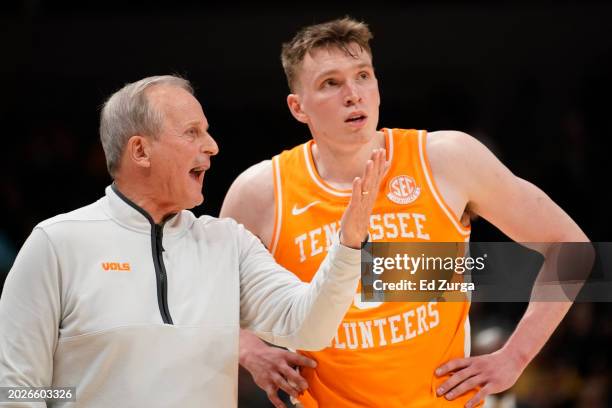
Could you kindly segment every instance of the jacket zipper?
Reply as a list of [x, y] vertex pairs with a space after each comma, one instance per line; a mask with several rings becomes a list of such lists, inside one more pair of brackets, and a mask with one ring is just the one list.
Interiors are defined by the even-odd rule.
[[151, 238], [152, 254], [157, 286], [157, 296], [159, 309], [162, 319], [165, 324], [173, 324], [168, 306], [167, 293], [167, 276], [163, 258], [163, 253], [164, 249], [162, 244], [163, 232], [163, 228], [164, 222], [160, 225], [156, 224], [149, 214], [143, 209], [130, 200], [120, 192], [114, 182], [111, 187], [116, 194], [124, 201], [143, 215], [149, 222], [151, 226]]
[[162, 244], [163, 240], [163, 224], [160, 225], [152, 223], [152, 251], [157, 283], [157, 294], [159, 310], [164, 323], [169, 324], [173, 324], [173, 322], [168, 308], [167, 291], [167, 276], [163, 258], [163, 253], [164, 249]]

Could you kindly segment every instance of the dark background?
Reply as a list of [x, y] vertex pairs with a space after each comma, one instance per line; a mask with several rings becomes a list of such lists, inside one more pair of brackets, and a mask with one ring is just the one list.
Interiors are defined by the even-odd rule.
[[[234, 178], [247, 167], [308, 139], [308, 129], [291, 118], [284, 99], [288, 92], [279, 58], [281, 43], [290, 39], [299, 27], [347, 15], [367, 21], [375, 35], [372, 45], [382, 99], [380, 127], [464, 130], [485, 142], [514, 173], [537, 184], [573, 217], [593, 241], [610, 241], [612, 221], [609, 201], [612, 166], [608, 152], [610, 96], [612, 92], [612, 6], [603, 2], [561, 2], [543, 1], [514, 3], [418, 1], [330, 3], [321, 1], [278, 4], [227, 1], [224, 5], [142, 3], [126, 5], [113, 1], [93, 3], [32, 0], [0, 5], [0, 113], [4, 150], [0, 166], [0, 283], [32, 227], [44, 219], [90, 203], [100, 197], [110, 181], [97, 135], [99, 109], [105, 98], [126, 83], [151, 75], [178, 73], [192, 81], [220, 148], [205, 181], [206, 202], [194, 212], [217, 215], [226, 190]], [[610, 345], [612, 341], [612, 312], [609, 304], [577, 304], [544, 350], [516, 387], [518, 398], [536, 407], [610, 406]], [[473, 304], [474, 352], [479, 352], [477, 335], [490, 328], [503, 340], [524, 308], [521, 304]], [[504, 236], [482, 220], [475, 220], [472, 240], [505, 240]], [[257, 407], [256, 397], [242, 397], [241, 406]], [[548, 385], [557, 392], [541, 394]]]

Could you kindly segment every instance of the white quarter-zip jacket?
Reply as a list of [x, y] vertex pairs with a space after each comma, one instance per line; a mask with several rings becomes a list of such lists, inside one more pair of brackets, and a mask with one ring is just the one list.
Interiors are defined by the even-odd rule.
[[[113, 186], [107, 187], [105, 196], [93, 204], [47, 220], [36, 226], [22, 248], [7, 278], [0, 302], [0, 386], [76, 386], [76, 402], [57, 405], [85, 407], [235, 407], [237, 403], [238, 348], [240, 327], [250, 329], [263, 339], [278, 345], [298, 349], [318, 349], [328, 346], [355, 293], [360, 273], [360, 252], [335, 243], [311, 284], [302, 283], [296, 276], [279, 266], [256, 237], [235, 221], [204, 216], [197, 218], [189, 211], [182, 211], [161, 225], [156, 225], [147, 213], [126, 198]], [[14, 406], [44, 406], [44, 403], [28, 403]]]

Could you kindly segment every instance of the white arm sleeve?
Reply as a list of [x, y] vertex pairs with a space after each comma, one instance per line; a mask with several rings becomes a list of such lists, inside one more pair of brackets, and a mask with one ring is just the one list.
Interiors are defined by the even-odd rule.
[[[51, 385], [53, 373], [53, 357], [57, 342], [61, 312], [60, 295], [60, 281], [58, 260], [51, 243], [43, 229], [36, 228], [26, 241], [19, 253], [7, 277], [0, 301], [0, 386], [17, 386], [40, 387]], [[44, 403], [30, 403], [17, 406], [45, 406]]]
[[240, 252], [241, 325], [263, 339], [274, 344], [294, 349], [311, 350], [321, 349], [330, 345], [340, 323], [347, 311], [355, 295], [360, 275], [360, 251], [343, 246], [337, 242], [333, 244], [310, 284], [302, 282], [299, 278], [276, 263], [270, 253], [256, 237], [239, 224], [238, 228]]

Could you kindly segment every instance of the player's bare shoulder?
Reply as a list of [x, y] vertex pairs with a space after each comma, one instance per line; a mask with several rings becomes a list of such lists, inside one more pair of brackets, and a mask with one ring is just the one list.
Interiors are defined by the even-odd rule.
[[241, 223], [268, 245], [272, 232], [274, 220], [274, 195], [273, 170], [271, 160], [265, 160], [250, 167], [240, 174], [232, 184], [225, 197], [220, 213], [220, 217], [230, 217]]
[[464, 178], [472, 175], [479, 170], [485, 155], [491, 155], [490, 151], [479, 141], [467, 133], [457, 131], [444, 130], [429, 133], [427, 138], [426, 147], [428, 157], [434, 176], [441, 176], [449, 179], [454, 182], [460, 182]]
[[428, 134], [426, 148], [428, 158], [434, 180], [443, 198], [458, 218], [462, 218], [469, 199], [469, 192], [470, 186], [465, 183], [470, 183], [474, 160], [473, 153], [476, 146], [479, 142], [471, 136], [465, 133], [457, 131], [435, 131]]
[[[453, 166], [465, 163], [469, 158], [469, 151], [477, 141], [470, 135], [460, 131], [445, 130], [430, 132], [427, 137], [426, 147], [430, 164], [438, 167], [446, 165]], [[459, 164], [457, 160], [464, 162]]]

